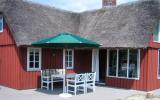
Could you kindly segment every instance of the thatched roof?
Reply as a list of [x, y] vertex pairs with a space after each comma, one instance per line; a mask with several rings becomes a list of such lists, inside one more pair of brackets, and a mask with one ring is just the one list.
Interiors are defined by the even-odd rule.
[[2, 0], [0, 3], [0, 11], [2, 11], [6, 17], [7, 22], [9, 25], [12, 32], [13, 30], [13, 36], [18, 46], [19, 45], [29, 45], [33, 42], [41, 38], [44, 38], [56, 35], [58, 33], [65, 32], [80, 33], [84, 37], [94, 40], [103, 45], [102, 47], [124, 47], [139, 48], [143, 48], [148, 47], [148, 43], [153, 32], [153, 27], [157, 24], [160, 17], [160, 4], [159, 0], [143, 0], [136, 2], [131, 3], [122, 5], [115, 7], [105, 8], [97, 10], [80, 13], [75, 13], [61, 10], [51, 7], [44, 6], [37, 4], [26, 2], [19, 0]]
[[41, 5], [28, 2], [26, 2], [19, 0], [12, 0], [6, 1], [4, 0], [4, 2], [1, 2], [0, 6], [0, 10], [3, 12], [12, 32], [14, 37], [17, 44], [18, 45], [28, 45], [32, 43], [32, 42], [42, 38], [49, 37], [50, 37], [57, 34], [57, 33], [64, 32], [68, 32], [77, 33], [79, 25], [79, 14], [74, 13], [61, 10], [54, 8], [48, 7]]

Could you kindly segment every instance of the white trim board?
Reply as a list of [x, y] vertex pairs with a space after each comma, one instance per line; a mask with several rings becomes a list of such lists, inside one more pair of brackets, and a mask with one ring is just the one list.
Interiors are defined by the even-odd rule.
[[92, 72], [96, 72], [96, 81], [99, 81], [99, 49], [92, 49]]

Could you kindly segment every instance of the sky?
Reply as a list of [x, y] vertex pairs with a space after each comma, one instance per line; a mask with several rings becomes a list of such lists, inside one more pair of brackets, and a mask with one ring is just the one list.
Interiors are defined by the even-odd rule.
[[[102, 0], [27, 0], [30, 1], [46, 5], [52, 6], [57, 8], [61, 8], [62, 9], [71, 11], [76, 12], [82, 12], [88, 10], [98, 9], [102, 7]], [[138, 1], [136, 0], [117, 0], [117, 3], [118, 5], [123, 4], [129, 2]]]

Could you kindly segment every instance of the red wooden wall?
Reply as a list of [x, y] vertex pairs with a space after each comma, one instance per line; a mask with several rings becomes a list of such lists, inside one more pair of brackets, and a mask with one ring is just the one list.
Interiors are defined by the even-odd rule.
[[10, 32], [8, 27], [6, 23], [5, 22], [4, 20], [4, 29], [2, 33], [0, 33], [0, 85], [3, 85], [9, 87], [18, 89], [20, 88], [19, 85], [20, 80], [19, 79], [19, 71], [20, 63], [18, 55], [18, 49], [16, 47], [15, 42], [12, 37], [11, 32]]
[[[20, 69], [20, 85], [21, 89], [25, 89], [34, 88], [40, 87], [40, 72], [38, 71], [27, 71], [27, 48], [25, 47], [21, 47], [20, 49], [20, 53], [21, 57], [22, 67]], [[42, 48], [42, 69], [46, 69], [59, 68], [63, 68], [63, 50], [61, 49], [56, 49]], [[75, 66], [73, 70], [69, 70], [66, 72], [70, 73], [74, 73], [87, 72], [91, 71], [91, 58], [92, 54], [91, 50], [75, 50], [74, 58], [74, 64]]]
[[117, 78], [106, 77], [106, 84], [109, 86], [122, 88], [133, 89], [138, 90], [147, 91], [147, 70], [148, 72], [147, 68], [148, 64], [147, 61], [148, 63], [148, 59], [147, 55], [148, 53], [147, 49], [141, 49], [141, 54], [140, 69], [140, 79], [138, 80], [129, 79]]
[[153, 37], [149, 43], [150, 48], [148, 50], [148, 88], [146, 89], [151, 90], [152, 90], [160, 88], [160, 79], [158, 79], [158, 49], [160, 49], [160, 43], [154, 42], [153, 41]]
[[149, 49], [149, 53], [148, 56], [149, 54], [148, 61], [149, 65], [148, 66], [148, 74], [149, 72], [148, 77], [148, 90], [151, 90], [160, 88], [160, 79], [158, 79], [158, 49], [152, 48]]

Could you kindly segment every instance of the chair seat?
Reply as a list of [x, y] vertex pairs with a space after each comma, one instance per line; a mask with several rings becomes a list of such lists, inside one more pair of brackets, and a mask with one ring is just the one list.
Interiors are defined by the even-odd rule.
[[53, 82], [58, 82], [63, 81], [63, 78], [57, 78], [59, 77], [55, 78], [54, 77]]
[[[75, 85], [75, 82], [68, 82], [68, 85]], [[76, 85], [83, 85], [85, 83], [83, 82], [79, 82], [81, 83], [76, 83]]]

